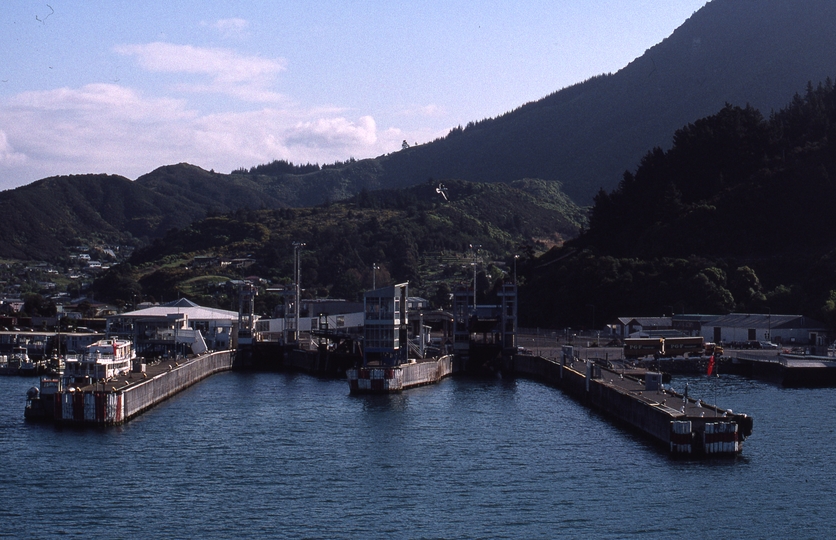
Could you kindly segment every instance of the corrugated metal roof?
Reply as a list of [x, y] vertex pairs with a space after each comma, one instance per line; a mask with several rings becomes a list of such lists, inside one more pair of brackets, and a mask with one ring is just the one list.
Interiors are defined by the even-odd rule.
[[186, 299], [181, 299], [174, 302], [130, 312], [123, 313], [116, 317], [144, 318], [145, 317], [165, 317], [171, 314], [186, 314], [189, 320], [238, 320], [238, 312], [232, 311], [202, 307]]
[[625, 326], [633, 324], [642, 326], [643, 327], [671, 327], [671, 317], [619, 317], [618, 321]]
[[710, 326], [733, 328], [767, 328], [780, 329], [805, 328], [819, 330], [825, 330], [824, 325], [822, 323], [811, 318], [800, 315], [759, 314], [733, 313], [728, 315], [722, 316], [711, 322]]

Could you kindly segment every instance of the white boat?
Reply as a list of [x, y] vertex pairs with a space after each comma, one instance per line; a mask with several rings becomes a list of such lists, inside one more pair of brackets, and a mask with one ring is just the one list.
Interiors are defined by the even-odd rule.
[[0, 375], [17, 375], [19, 368], [19, 364], [13, 359], [3, 354], [0, 358]]
[[39, 368], [39, 364], [28, 356], [28, 352], [26, 347], [16, 346], [13, 350], [12, 356], [16, 358], [19, 366], [19, 374], [26, 376], [33, 376], [38, 374]]
[[136, 355], [131, 341], [116, 339], [104, 339], [89, 345], [83, 355], [67, 355], [64, 360], [64, 374], [65, 386], [71, 386], [77, 384], [88, 384], [110, 379], [130, 371], [132, 363]]

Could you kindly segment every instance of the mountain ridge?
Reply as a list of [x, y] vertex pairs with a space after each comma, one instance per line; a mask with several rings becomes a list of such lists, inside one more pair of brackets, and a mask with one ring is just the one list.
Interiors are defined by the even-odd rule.
[[0, 226], [0, 256], [27, 259], [47, 259], [63, 255], [66, 246], [94, 236], [109, 242], [145, 243], [208, 215], [242, 209], [308, 207], [349, 198], [365, 190], [395, 189], [451, 179], [492, 182], [530, 178], [561, 182], [563, 192], [580, 205], [590, 204], [599, 188], [614, 189], [625, 171], [635, 170], [649, 148], [670, 146], [673, 134], [684, 125], [721, 110], [727, 102], [749, 103], [766, 114], [784, 105], [810, 81], [823, 81], [836, 64], [836, 3], [823, 0], [713, 0], [697, 11], [668, 37], [614, 74], [601, 75], [563, 89], [497, 117], [469, 123], [438, 140], [375, 158], [345, 162], [302, 174], [262, 174], [240, 170], [226, 175], [188, 164], [164, 165], [132, 182], [124, 177], [105, 175], [57, 176], [0, 193], [0, 209], [8, 219]]
[[[455, 128], [444, 138], [383, 156], [353, 163], [344, 168], [344, 179], [355, 190], [406, 186], [430, 179], [459, 178], [472, 181], [499, 181], [526, 177], [563, 181], [564, 191], [579, 204], [589, 204], [598, 188], [613, 189], [624, 170], [633, 170], [645, 152], [654, 146], [669, 147], [672, 134], [687, 123], [720, 110], [726, 103], [755, 106], [766, 115], [785, 104], [809, 82], [822, 81], [836, 72], [836, 4], [823, 0], [713, 0], [696, 12], [667, 38], [614, 74], [600, 75], [558, 91], [499, 116]], [[353, 174], [368, 161], [377, 161], [378, 174]], [[325, 171], [301, 175], [311, 183], [318, 183]]]

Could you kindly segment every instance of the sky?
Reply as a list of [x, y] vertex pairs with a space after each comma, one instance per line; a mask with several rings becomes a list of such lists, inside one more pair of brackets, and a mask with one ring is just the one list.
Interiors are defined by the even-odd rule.
[[161, 166], [186, 162], [222, 173], [282, 159], [298, 164], [325, 163], [373, 157], [399, 150], [404, 142], [420, 145], [446, 135], [451, 128], [505, 113], [598, 74], [614, 73], [664, 39], [705, 4], [706, 0], [594, 0], [440, 1], [402, 2], [397, 0], [339, 1], [199, 1], [3, 0], [0, 15], [0, 191], [54, 175], [99, 173], [116, 174], [134, 179]]

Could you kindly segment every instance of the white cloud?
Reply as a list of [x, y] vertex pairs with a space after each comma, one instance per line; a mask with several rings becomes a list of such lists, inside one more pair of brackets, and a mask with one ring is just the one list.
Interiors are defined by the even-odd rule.
[[[270, 85], [285, 68], [284, 60], [242, 55], [230, 50], [158, 42], [144, 45], [120, 45], [116, 52], [133, 57], [148, 72], [174, 74], [173, 81], [166, 89], [155, 80], [151, 90], [142, 91], [117, 84], [90, 84], [79, 87], [25, 92], [0, 101], [0, 189], [10, 188], [52, 175], [92, 173], [109, 173], [135, 178], [165, 164], [184, 162], [224, 172], [281, 159], [299, 163], [332, 163], [350, 158], [372, 157], [400, 149], [402, 140], [425, 141], [434, 133], [406, 131], [393, 127], [381, 130], [371, 115], [351, 115], [343, 108], [332, 106], [303, 106], [275, 92]], [[220, 92], [235, 99], [212, 99], [211, 113], [203, 109], [202, 93]], [[437, 112], [433, 105], [413, 110], [416, 117]], [[241, 102], [258, 103], [246, 111]], [[246, 27], [243, 23], [229, 22], [231, 26]]]
[[7, 134], [0, 130], [0, 167], [5, 166], [7, 167], [12, 166], [17, 166], [25, 164], [27, 160], [26, 155], [15, 151], [8, 142]]
[[[195, 114], [185, 109], [185, 101], [168, 98], [157, 98], [149, 99], [128, 88], [114, 84], [89, 84], [78, 89], [62, 88], [49, 91], [35, 91], [18, 94], [9, 101], [10, 110], [20, 113], [25, 111], [36, 112], [62, 112], [76, 114], [97, 113], [104, 110], [110, 116], [128, 120], [146, 118], [153, 116], [160, 120], [179, 120]], [[95, 116], [90, 118], [95, 122]]]
[[161, 42], [144, 44], [122, 45], [116, 47], [115, 51], [120, 54], [135, 57], [141, 67], [151, 72], [196, 75], [209, 77], [209, 84], [181, 83], [176, 85], [176, 89], [194, 92], [211, 92], [224, 93], [244, 100], [256, 102], [274, 102], [283, 99], [282, 95], [268, 89], [278, 74], [286, 69], [286, 60], [240, 55], [228, 49], [199, 47]]
[[184, 162], [224, 172], [281, 159], [299, 163], [328, 163], [353, 157], [371, 157], [398, 149], [403, 138], [414, 139], [394, 128], [378, 133], [376, 122], [371, 116], [347, 117], [345, 111], [330, 107], [307, 109], [295, 107], [264, 107], [249, 111], [202, 114], [190, 108], [185, 100], [146, 96], [129, 88], [112, 84], [93, 84], [86, 86], [20, 94], [0, 104], [0, 189], [12, 188], [50, 175], [90, 173], [109, 173], [135, 178], [165, 164]]
[[3, 177], [3, 187], [11, 187], [46, 176], [61, 174], [100, 172], [131, 175], [147, 169], [149, 156], [163, 160], [160, 165], [173, 160], [185, 146], [179, 142], [182, 126], [187, 126], [197, 117], [195, 112], [187, 110], [183, 101], [164, 98], [146, 98], [127, 88], [110, 84], [95, 84], [76, 89], [64, 88], [48, 91], [23, 93], [11, 99], [0, 108], [0, 123], [10, 144], [27, 158], [26, 163], [3, 161], [0, 165], [7, 173]]
[[299, 122], [289, 131], [287, 139], [289, 144], [309, 148], [332, 147], [336, 146], [349, 147], [358, 145], [371, 146], [377, 141], [376, 124], [372, 116], [365, 116], [360, 118], [358, 122], [354, 123], [342, 117], [328, 118], [321, 118], [311, 121]]
[[422, 106], [416, 106], [404, 109], [400, 113], [401, 116], [416, 117], [414, 116], [423, 117], [440, 117], [445, 115], [446, 111], [441, 107], [435, 104], [429, 104]]
[[213, 28], [219, 31], [223, 37], [227, 39], [234, 38], [242, 38], [247, 36], [247, 30], [249, 26], [249, 22], [243, 19], [237, 18], [230, 18], [228, 19], [221, 19], [210, 25]]

